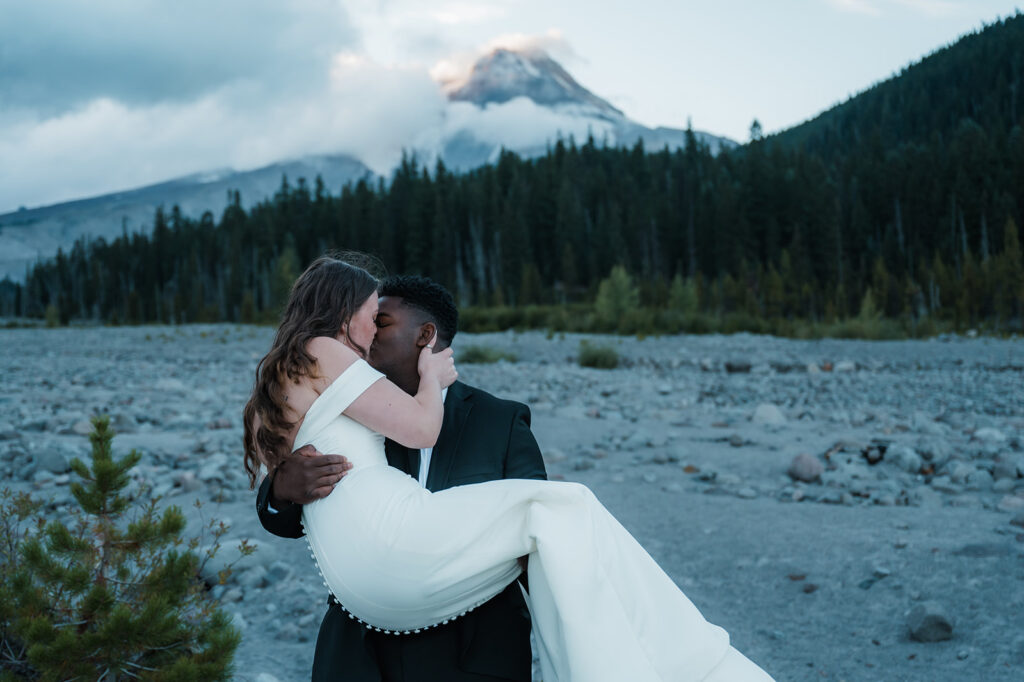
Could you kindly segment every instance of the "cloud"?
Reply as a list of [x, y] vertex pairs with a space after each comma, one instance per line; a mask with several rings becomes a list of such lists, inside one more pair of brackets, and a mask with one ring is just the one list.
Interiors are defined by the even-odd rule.
[[152, 0], [98, 0], [87, 5], [64, 0], [45, 3], [0, 2], [0, 212], [126, 189], [197, 172], [225, 168], [244, 170], [313, 153], [350, 153], [385, 174], [427, 127], [441, 125], [446, 100], [424, 66], [381, 64], [366, 57], [361, 35], [334, 0], [226, 0], [216, 3], [185, 0], [169, 3]]
[[469, 24], [475, 24], [502, 18], [507, 14], [504, 6], [481, 3], [453, 2], [444, 4], [436, 9], [428, 10], [431, 17], [440, 24], [450, 25]]
[[942, 17], [958, 13], [965, 8], [962, 3], [948, 0], [892, 0], [897, 4], [925, 15], [935, 17]]
[[500, 104], [492, 104], [482, 108], [466, 102], [452, 102], [448, 108], [443, 128], [444, 137], [451, 137], [463, 130], [471, 130], [477, 139], [488, 144], [520, 149], [542, 146], [558, 137], [568, 139], [571, 135], [580, 144], [591, 134], [599, 140], [612, 130], [611, 124], [575, 116], [569, 111], [560, 111], [541, 106], [524, 97], [519, 97]]
[[[223, 0], [213, 4], [198, 0], [96, 0], [88, 4], [66, 0], [38, 3], [0, 0], [0, 213], [147, 185], [192, 173], [224, 169], [246, 170], [311, 154], [338, 153], [354, 155], [380, 174], [388, 174], [405, 150], [416, 149], [426, 158], [442, 149], [447, 138], [468, 129], [485, 143], [524, 147], [542, 145], [557, 134], [584, 139], [589, 129], [568, 115], [555, 113], [524, 99], [482, 109], [466, 103], [449, 104], [429, 64], [422, 56], [451, 50], [443, 35], [418, 45], [423, 54], [402, 59], [381, 57], [369, 44], [387, 26], [421, 17], [420, 35], [438, 23], [488, 21], [504, 12], [507, 2], [472, 5], [455, 2], [402, 14], [403, 0], [374, 5], [372, 0], [349, 1], [350, 17], [335, 0]], [[458, 54], [451, 62], [466, 72], [481, 53], [499, 47], [546, 49], [563, 61], [576, 56], [559, 31], [536, 35], [510, 34]]]
[[943, 17], [961, 12], [964, 8], [963, 3], [952, 0], [827, 0], [828, 4], [841, 11], [870, 16], [880, 16], [889, 10], [899, 7], [930, 17]]
[[133, 105], [190, 100], [230, 83], [249, 80], [275, 88], [292, 89], [314, 84], [331, 54], [355, 43], [358, 37], [343, 7], [330, 0], [221, 0], [212, 3], [201, 0], [97, 0], [87, 3], [74, 0], [49, 0], [44, 3], [0, 0], [0, 93], [0, 107], [51, 116], [61, 114], [96, 99], [107, 98]]
[[249, 82], [233, 83], [187, 101], [166, 101], [141, 105], [100, 97], [63, 114], [38, 120], [0, 121], [0, 212], [125, 189], [197, 172], [227, 167], [243, 170], [313, 153], [349, 153], [379, 172], [386, 174], [427, 127], [437, 127], [443, 119], [445, 99], [425, 70], [386, 67], [343, 53], [329, 61], [323, 89], [300, 96], [270, 97], [262, 84]]
[[841, 11], [871, 16], [878, 16], [881, 12], [877, 5], [869, 0], [826, 0], [831, 5]]

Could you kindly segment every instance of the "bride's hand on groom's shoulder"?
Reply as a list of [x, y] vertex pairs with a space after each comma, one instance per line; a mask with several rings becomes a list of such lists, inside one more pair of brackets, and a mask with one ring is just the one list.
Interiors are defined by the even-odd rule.
[[306, 445], [293, 453], [278, 466], [270, 490], [272, 504], [276, 509], [280, 503], [307, 504], [327, 496], [351, 468], [351, 464], [344, 456], [319, 453], [312, 445]]

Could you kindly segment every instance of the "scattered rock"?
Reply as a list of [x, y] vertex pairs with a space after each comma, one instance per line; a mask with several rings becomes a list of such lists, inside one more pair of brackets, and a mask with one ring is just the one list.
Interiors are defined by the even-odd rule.
[[992, 477], [997, 480], [1004, 479], [1016, 480], [1017, 476], [1017, 462], [1007, 458], [999, 458], [993, 462]]
[[1003, 478], [995, 481], [992, 486], [992, 491], [998, 493], [1007, 493], [1015, 489], [1017, 483], [1015, 479]]
[[912, 421], [913, 430], [919, 433], [935, 436], [944, 436], [946, 432], [946, 427], [924, 413], [918, 411], [914, 413]]
[[805, 453], [800, 453], [793, 459], [787, 472], [792, 479], [805, 482], [814, 482], [820, 480], [821, 476], [824, 471], [824, 466], [818, 458], [812, 455]]
[[736, 493], [739, 498], [746, 499], [755, 499], [758, 495], [757, 491], [750, 487], [743, 487]]
[[954, 460], [947, 465], [946, 470], [946, 474], [952, 483], [964, 484], [975, 469], [975, 467], [960, 461]]
[[922, 464], [922, 458], [913, 450], [905, 445], [895, 444], [888, 448], [885, 454], [885, 461], [908, 473], [917, 473], [921, 470]]
[[912, 640], [923, 642], [934, 642], [952, 639], [953, 623], [941, 605], [933, 601], [928, 601], [915, 606], [910, 612], [907, 622]]
[[953, 455], [953, 449], [945, 439], [925, 437], [918, 440], [915, 449], [921, 456], [935, 468], [939, 467], [951, 459]]
[[204, 483], [209, 483], [214, 482], [221, 483], [225, 480], [226, 472], [224, 466], [216, 462], [210, 462], [203, 465], [199, 470], [197, 474], [197, 478]]
[[157, 391], [164, 392], [184, 392], [187, 390], [185, 385], [181, 380], [173, 378], [166, 377], [160, 379], [155, 382], [154, 387]]
[[93, 427], [91, 422], [86, 419], [78, 421], [72, 425], [71, 429], [72, 433], [82, 436], [87, 436], [92, 433]]
[[870, 446], [864, 450], [863, 455], [867, 462], [873, 465], [882, 461], [884, 457], [884, 452], [882, 448], [878, 446]]
[[61, 474], [71, 471], [69, 460], [62, 454], [54, 449], [52, 445], [46, 447], [33, 453], [33, 459], [36, 466], [43, 471], [55, 474]]
[[[222, 598], [224, 602], [238, 602], [244, 600], [244, 592], [237, 586], [224, 590]], [[223, 587], [223, 586], [218, 585], [214, 588]]]
[[1007, 546], [995, 543], [976, 543], [966, 545], [954, 551], [953, 555], [974, 558], [985, 558], [1005, 556], [1009, 554], [1009, 550]]
[[781, 426], [787, 423], [786, 417], [776, 405], [769, 403], [765, 403], [758, 406], [755, 410], [751, 418], [755, 424], [766, 426]]
[[991, 473], [983, 469], [975, 469], [967, 476], [966, 483], [967, 489], [974, 491], [991, 489], [994, 481]]
[[299, 639], [301, 633], [299, 627], [294, 623], [286, 622], [277, 631], [277, 639], [284, 641], [295, 641]]
[[567, 455], [561, 450], [557, 448], [547, 448], [543, 454], [543, 458], [546, 463], [556, 463], [565, 461], [567, 459]]
[[236, 582], [242, 587], [248, 589], [256, 589], [264, 587], [268, 584], [268, 574], [266, 569], [262, 566], [254, 566], [237, 575]]
[[[241, 613], [236, 611], [236, 612], [231, 613], [231, 618], [233, 626], [239, 630], [244, 632], [248, 624], [244, 617]], [[261, 677], [257, 677], [258, 682], [276, 682], [276, 678], [269, 676], [271, 679], [261, 680]]]
[[194, 473], [190, 471], [180, 472], [176, 479], [176, 482], [181, 488], [183, 492], [189, 493], [197, 491], [201, 487], [201, 483]]
[[583, 471], [593, 469], [595, 466], [595, 462], [591, 458], [585, 457], [578, 457], [573, 460], [572, 467], [574, 471]]
[[977, 441], [985, 443], [994, 443], [998, 444], [1005, 443], [1007, 439], [1003, 433], [997, 429], [989, 427], [977, 429], [972, 436], [972, 441]]
[[1006, 495], [997, 503], [997, 509], [1004, 512], [1018, 512], [1024, 509], [1024, 496], [1014, 495]]
[[740, 476], [736, 474], [727, 472], [718, 474], [715, 480], [719, 485], [726, 486], [737, 486], [741, 484], [742, 480]]

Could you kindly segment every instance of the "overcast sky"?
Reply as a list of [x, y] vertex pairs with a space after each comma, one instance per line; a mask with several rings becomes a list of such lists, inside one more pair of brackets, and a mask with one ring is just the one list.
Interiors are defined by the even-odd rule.
[[309, 153], [352, 152], [383, 173], [406, 147], [423, 142], [450, 112], [436, 82], [458, 76], [484, 51], [495, 46], [537, 45], [545, 47], [585, 86], [643, 124], [684, 127], [691, 118], [694, 128], [746, 141], [751, 120], [758, 117], [767, 133], [791, 126], [872, 85], [971, 30], [1013, 13], [1022, 1], [970, 0], [633, 0], [629, 3], [594, 0], [173, 0], [0, 0], [0, 212], [139, 186], [189, 173], [228, 167], [246, 169]]

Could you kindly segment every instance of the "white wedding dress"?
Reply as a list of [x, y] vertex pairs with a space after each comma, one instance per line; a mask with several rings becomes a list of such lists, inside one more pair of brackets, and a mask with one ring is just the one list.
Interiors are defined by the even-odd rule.
[[345, 455], [354, 467], [328, 497], [303, 507], [305, 533], [327, 587], [348, 613], [370, 627], [399, 634], [417, 631], [450, 621], [494, 597], [521, 574], [517, 558], [528, 554], [528, 600], [545, 682], [606, 682], [760, 681], [772, 679], [729, 645], [728, 633], [708, 621], [586, 487], [576, 483], [505, 479], [429, 493], [413, 478], [387, 464], [382, 436], [341, 414], [366, 388], [384, 376], [359, 359], [330, 385], [308, 409], [293, 446], [313, 444], [319, 451]]

